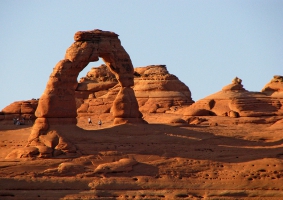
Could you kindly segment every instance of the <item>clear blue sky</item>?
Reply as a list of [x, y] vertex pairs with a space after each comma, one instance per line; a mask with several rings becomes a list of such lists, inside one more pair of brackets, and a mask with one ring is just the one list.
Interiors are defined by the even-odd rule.
[[[212, 1], [196, 0], [123, 0], [119, 1], [113, 0], [83, 0], [48, 0], [44, 1], [32, 0], [0, 0], [0, 25], [1, 31], [0, 36], [0, 72], [0, 110], [14, 101], [31, 99], [40, 97], [44, 90], [49, 76], [57, 62], [64, 58], [66, 50], [73, 42], [73, 37], [76, 31], [98, 29], [116, 32], [119, 36], [122, 44], [130, 56], [135, 67], [157, 64], [165, 64], [170, 73], [175, 75], [190, 88], [193, 100], [197, 100], [216, 92], [229, 83], [236, 76], [242, 79], [244, 87], [251, 91], [260, 91], [269, 80], [275, 75], [283, 75], [283, 0], [216, 0]], [[85, 76], [91, 67], [99, 66], [102, 61], [89, 64], [81, 73], [79, 77]]]

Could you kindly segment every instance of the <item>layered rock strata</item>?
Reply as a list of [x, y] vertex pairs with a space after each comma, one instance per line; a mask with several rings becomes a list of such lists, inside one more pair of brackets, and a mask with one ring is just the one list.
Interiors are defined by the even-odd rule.
[[[190, 106], [194, 102], [191, 97], [191, 93], [188, 87], [175, 76], [169, 73], [165, 65], [151, 65], [149, 66], [135, 68], [134, 85], [132, 88], [137, 99], [140, 111], [144, 114], [149, 113], [163, 113], [171, 111], [180, 107]], [[108, 113], [112, 112], [114, 115], [118, 115], [118, 111], [112, 108], [112, 104], [116, 102], [115, 98], [118, 93], [122, 92], [120, 85], [116, 85], [110, 88], [111, 84], [117, 83], [109, 73], [105, 71], [103, 66], [95, 68], [92, 68], [85, 77], [82, 78], [77, 89], [76, 94], [78, 100], [81, 104], [78, 109], [78, 117], [93, 114], [91, 113], [97, 114]], [[103, 85], [103, 89], [99, 91], [93, 90], [93, 88], [102, 88]], [[132, 92], [127, 90], [123, 89], [123, 93]], [[126, 101], [132, 102], [129, 100], [125, 100]], [[128, 112], [132, 112], [129, 109]]]
[[184, 111], [184, 115], [191, 116], [212, 116], [210, 115], [237, 117], [252, 117], [269, 116], [282, 115], [282, 101], [279, 99], [270, 98], [266, 93], [260, 92], [252, 92], [245, 90], [241, 83], [241, 79], [237, 78], [232, 80], [232, 83], [222, 88], [222, 90], [214, 94], [208, 96], [198, 101]]
[[278, 75], [274, 75], [270, 82], [265, 85], [261, 92], [269, 96], [274, 97], [283, 98], [283, 76]]
[[34, 99], [31, 100], [22, 101], [18, 101], [14, 102], [7, 106], [1, 111], [0, 120], [11, 120], [14, 118], [22, 118], [29, 119], [30, 115], [33, 120], [35, 116], [34, 115], [36, 109], [38, 105], [38, 100]]
[[150, 65], [150, 66], [134, 68], [138, 76], [135, 79], [135, 84], [134, 89], [137, 99], [139, 103], [141, 112], [157, 113], [161, 113], [171, 111], [175, 111], [179, 108], [184, 106], [188, 106], [194, 103], [191, 97], [191, 93], [189, 88], [174, 75], [169, 73], [165, 65]]

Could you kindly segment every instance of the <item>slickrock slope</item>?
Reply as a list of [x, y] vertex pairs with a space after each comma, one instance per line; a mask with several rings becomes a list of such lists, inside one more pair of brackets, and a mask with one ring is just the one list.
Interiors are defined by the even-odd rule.
[[198, 101], [194, 104], [185, 110], [183, 114], [189, 116], [219, 116], [242, 117], [254, 117], [271, 116], [275, 116], [282, 115], [282, 99], [269, 98], [271, 97], [263, 92], [251, 92], [244, 89], [240, 79], [236, 77], [232, 82], [232, 83], [222, 88], [222, 90], [214, 94], [208, 96]]

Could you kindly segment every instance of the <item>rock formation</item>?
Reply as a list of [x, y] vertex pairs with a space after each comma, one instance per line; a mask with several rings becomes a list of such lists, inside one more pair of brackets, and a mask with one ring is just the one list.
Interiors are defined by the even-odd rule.
[[[175, 76], [169, 73], [165, 65], [152, 65], [148, 66], [135, 68], [133, 89], [138, 102], [140, 111], [144, 114], [151, 113], [163, 113], [173, 111], [179, 107], [188, 106], [195, 102], [191, 99], [191, 93], [188, 87]], [[93, 113], [98, 115], [103, 113], [118, 112], [111, 108], [116, 96], [121, 89], [119, 85], [111, 86], [117, 83], [104, 66], [101, 66], [96, 68], [92, 68], [85, 77], [82, 78], [76, 91], [76, 95], [78, 102], [78, 116], [82, 117]], [[103, 88], [99, 91], [92, 88]]]
[[265, 85], [261, 92], [266, 94], [266, 95], [274, 97], [278, 97], [283, 98], [283, 76], [277, 75], [275, 75], [268, 84]]
[[51, 74], [45, 90], [39, 101], [38, 107], [36, 111], [36, 116], [43, 118], [75, 118], [77, 115], [76, 110], [75, 91], [78, 86], [77, 79], [79, 72], [85, 68], [89, 62], [98, 61], [100, 56], [102, 58], [107, 66], [115, 76], [122, 88], [126, 87], [130, 88], [134, 84], [133, 77], [134, 70], [129, 56], [121, 45], [117, 34], [111, 32], [96, 30], [92, 31], [80, 32], [75, 33], [75, 42], [68, 49], [65, 56], [65, 59], [60, 61], [55, 67], [52, 74]]
[[28, 119], [30, 115], [34, 120], [34, 114], [38, 104], [38, 100], [34, 99], [30, 100], [24, 101], [18, 101], [14, 102], [7, 106], [1, 111], [0, 120], [11, 120], [14, 118], [24, 118]]
[[131, 171], [134, 165], [138, 164], [138, 162], [134, 159], [128, 158], [124, 158], [117, 161], [98, 165], [96, 169], [95, 168], [94, 173], [104, 173], [104, 174], [108, 173], [123, 172], [127, 172]]
[[[120, 89], [119, 84], [115, 76], [104, 63], [100, 67], [92, 67], [85, 77], [81, 77], [75, 92], [77, 107], [78, 118], [81, 118], [93, 116], [99, 116], [104, 113], [109, 113], [115, 99]], [[113, 90], [113, 87], [118, 89], [110, 95], [107, 95], [107, 97], [101, 97]], [[112, 114], [111, 117], [112, 119]]]
[[[85, 77], [80, 78], [80, 80], [76, 89], [76, 99], [78, 99], [78, 103], [79, 102], [83, 103], [83, 99], [87, 99], [90, 95], [95, 95], [92, 97], [97, 97], [102, 96], [102, 95], [107, 93], [108, 89], [109, 89], [118, 84], [118, 82], [114, 75], [108, 68], [105, 64], [100, 65], [102, 66], [96, 67], [92, 67]], [[80, 103], [76, 106], [80, 108]]]
[[[221, 91], [206, 97], [198, 101], [184, 111], [184, 115], [191, 116], [211, 116], [215, 115], [220, 116], [241, 117], [252, 117], [269, 116], [282, 115], [280, 109], [281, 111], [282, 103], [277, 99], [271, 99], [266, 93], [260, 92], [251, 92], [244, 89], [242, 84], [242, 80], [236, 77], [232, 81], [232, 83], [224, 87], [223, 87]], [[274, 84], [272, 81], [272, 87]]]
[[177, 78], [176, 76], [169, 73], [165, 65], [150, 65], [150, 66], [134, 68], [138, 75], [135, 79], [135, 84], [134, 88], [135, 94], [139, 103], [141, 112], [159, 113], [163, 113], [171, 110], [174, 111], [179, 108], [184, 106], [188, 106], [194, 103], [191, 97], [191, 93], [188, 87]]
[[[174, 75], [169, 73], [165, 65], [150, 65], [143, 67], [138, 67], [134, 69], [134, 86], [132, 86], [138, 103], [139, 109], [143, 114], [154, 113], [164, 113], [175, 112], [180, 109], [189, 106], [194, 103], [191, 97], [190, 89]], [[75, 101], [77, 109], [77, 118], [82, 121], [86, 121], [86, 117], [92, 116], [95, 119], [101, 117], [103, 121], [110, 121], [114, 120], [112, 116], [115, 111], [112, 107], [113, 103], [121, 88], [115, 76], [105, 64], [98, 67], [92, 67], [90, 71], [85, 75], [87, 76], [81, 78], [75, 91]], [[131, 121], [135, 123], [135, 118], [129, 120], [124, 118], [123, 123]], [[140, 113], [136, 113], [136, 116], [140, 116]], [[127, 90], [123, 89], [121, 90], [125, 92]], [[132, 112], [131, 109], [126, 112]], [[116, 114], [119, 115], [116, 109]], [[36, 109], [35, 106], [33, 113]]]
[[[79, 73], [87, 66], [89, 62], [98, 61], [100, 56], [109, 69], [114, 75], [120, 86], [120, 90], [112, 106], [114, 118], [114, 124], [129, 123], [145, 123], [139, 110], [137, 101], [135, 97], [133, 89], [131, 88], [134, 84], [134, 70], [129, 56], [121, 45], [118, 35], [112, 32], [97, 30], [92, 31], [77, 32], [74, 37], [75, 41], [67, 50], [64, 59], [58, 62], [50, 76], [45, 90], [39, 100], [35, 115], [37, 117], [28, 140], [28, 146], [47, 146], [54, 150], [53, 155], [58, 155], [62, 153], [68, 154], [72, 154], [76, 153], [76, 148], [70, 143], [66, 137], [62, 137], [62, 133], [53, 127], [59, 124], [76, 124], [77, 110], [77, 103], [75, 97], [75, 90], [84, 86], [78, 85], [77, 78]], [[100, 86], [103, 88], [108, 87], [106, 83], [106, 86]], [[93, 92], [98, 88], [92, 88]]]

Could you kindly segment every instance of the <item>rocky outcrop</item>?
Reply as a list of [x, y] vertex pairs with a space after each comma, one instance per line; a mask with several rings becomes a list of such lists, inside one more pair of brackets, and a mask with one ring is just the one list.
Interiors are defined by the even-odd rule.
[[87, 99], [90, 94], [95, 96], [93, 97], [98, 97], [102, 95], [107, 93], [108, 89], [118, 84], [118, 82], [114, 75], [108, 68], [105, 64], [100, 65], [102, 66], [96, 67], [92, 67], [85, 77], [80, 78], [80, 80], [76, 89], [76, 99], [80, 100]]
[[[165, 65], [151, 65], [149, 66], [135, 68], [134, 85], [132, 88], [137, 99], [138, 105], [137, 104], [131, 106], [139, 106], [139, 110], [144, 114], [149, 113], [162, 113], [169, 112], [184, 106], [188, 106], [195, 102], [191, 99], [191, 93], [188, 87], [175, 76], [169, 73]], [[119, 85], [115, 85], [114, 87], [105, 88], [99, 91], [91, 91], [90, 89], [82, 91], [77, 88], [77, 99], [82, 103], [78, 109], [78, 116], [107, 113], [113, 112], [118, 114], [120, 111], [111, 107], [117, 95], [122, 93], [121, 89]], [[115, 79], [109, 75], [109, 71], [101, 74], [96, 72], [105, 70], [100, 70], [103, 66], [96, 68], [92, 68], [90, 72], [88, 72], [87, 76], [82, 78], [82, 83], [86, 85], [84, 88], [91, 88], [87, 85], [97, 85], [97, 87], [102, 84], [111, 80], [111, 83], [116, 84]], [[132, 116], [139, 116], [139, 113], [133, 112], [132, 110], [125, 107], [127, 104], [122, 105], [124, 106]], [[89, 79], [90, 76], [96, 78], [92, 80]], [[127, 92], [124, 88], [123, 91]]]
[[261, 92], [269, 96], [274, 97], [278, 97], [283, 99], [283, 76], [277, 75], [275, 75], [271, 80], [270, 82], [265, 85]]
[[138, 164], [138, 162], [134, 159], [128, 158], [124, 158], [114, 162], [101, 164], [97, 166], [97, 167], [94, 171], [94, 173], [104, 173], [102, 174], [111, 173], [124, 172], [128, 172], [132, 170], [134, 165]]
[[265, 85], [261, 92], [266, 95], [270, 97], [270, 100], [273, 106], [274, 105], [277, 109], [278, 107], [277, 115], [283, 115], [283, 76], [278, 75], [274, 75], [270, 82]]
[[30, 115], [33, 120], [35, 118], [34, 114], [38, 104], [38, 100], [34, 99], [31, 100], [23, 101], [17, 101], [12, 103], [4, 108], [1, 112], [2, 116], [0, 119], [3, 120], [11, 120], [14, 118], [22, 118], [29, 119]]
[[[116, 97], [119, 99], [123, 98], [128, 103], [123, 105], [132, 118], [131, 120], [127, 117], [124, 117], [126, 123], [131, 121], [135, 124], [142, 115], [138, 112], [137, 113], [138, 107], [142, 114], [153, 113], [158, 113], [173, 112], [190, 105], [194, 103], [191, 97], [190, 89], [174, 75], [169, 73], [165, 65], [151, 65], [143, 67], [138, 67], [134, 69], [134, 85], [132, 88], [137, 99], [137, 104], [130, 103], [132, 101], [130, 96], [122, 96], [125, 91], [133, 93], [126, 89], [122, 89], [118, 81], [115, 76], [105, 64], [98, 67], [92, 67], [90, 71], [85, 75], [87, 76], [81, 78], [75, 90], [75, 102], [77, 109], [78, 118], [83, 118], [91, 116], [96, 116], [98, 117], [105, 113], [110, 115], [114, 114], [120, 121], [121, 111], [113, 108], [113, 103]], [[121, 107], [121, 103], [117, 102], [116, 107]], [[74, 121], [70, 119], [65, 118], [65, 120]], [[135, 120], [138, 115], [138, 120]]]
[[[75, 118], [77, 115], [76, 109], [75, 92], [76, 89], [82, 89], [84, 85], [78, 85], [77, 81], [77, 77], [80, 71], [81, 71], [86, 67], [89, 62], [98, 61], [100, 56], [102, 58], [109, 69], [115, 76], [122, 88], [123, 87], [130, 87], [134, 85], [133, 76], [134, 70], [129, 56], [121, 45], [116, 33], [98, 30], [93, 31], [79, 32], [75, 33], [75, 41], [67, 51], [64, 59], [59, 62], [55, 67], [50, 77], [45, 90], [39, 101], [39, 104], [36, 113], [36, 117], [57, 118]], [[92, 88], [92, 90], [96, 90], [99, 88]]]
[[78, 84], [76, 91], [77, 108], [78, 117], [81, 117], [83, 115], [89, 115], [87, 116], [105, 113], [109, 113], [113, 103], [120, 89], [118, 82], [114, 74], [109, 70], [107, 66], [104, 64], [98, 67], [94, 67], [88, 72], [86, 76], [81, 78]]
[[151, 66], [141, 67], [135, 68], [135, 72], [137, 73], [137, 77], [135, 77], [135, 84], [134, 88], [135, 94], [139, 103], [141, 112], [148, 113], [162, 113], [167, 112], [171, 110], [174, 111], [181, 107], [190, 105], [194, 103], [191, 97], [191, 93], [189, 88], [174, 75], [170, 74], [167, 70], [166, 65], [149, 65]]
[[[28, 146], [48, 146], [54, 150], [53, 155], [58, 153], [72, 154], [76, 153], [76, 147], [71, 144], [66, 137], [62, 137], [55, 127], [56, 125], [69, 124], [76, 124], [77, 110], [78, 101], [75, 99], [76, 91], [88, 90], [92, 92], [107, 88], [115, 84], [111, 80], [115, 77], [120, 86], [120, 91], [112, 107], [114, 111], [114, 124], [129, 123], [145, 123], [139, 110], [137, 101], [134, 95], [133, 89], [131, 88], [134, 84], [134, 70], [129, 56], [122, 46], [117, 34], [108, 31], [94, 30], [92, 31], [80, 31], [76, 33], [74, 37], [75, 41], [67, 50], [64, 59], [58, 62], [50, 76], [46, 86], [45, 90], [39, 100], [35, 114], [37, 118], [32, 129], [31, 135], [28, 140]], [[78, 85], [77, 78], [80, 72], [91, 62], [97, 61], [102, 58], [105, 64], [114, 76], [108, 73], [105, 66], [101, 67], [98, 71], [92, 72], [93, 76], [90, 75]], [[101, 73], [105, 76], [109, 75], [108, 79], [103, 80], [104, 83], [108, 80], [106, 84], [100, 84], [97, 88], [97, 85], [83, 84], [90, 80], [94, 81], [96, 78], [101, 77]]]
[[216, 93], [206, 97], [198, 101], [184, 111], [184, 115], [191, 116], [202, 116], [215, 115], [220, 116], [241, 117], [257, 117], [264, 116], [281, 115], [281, 111], [282, 103], [278, 100], [271, 99], [269, 96], [264, 93], [260, 92], [250, 92], [244, 89], [242, 84], [242, 80], [236, 77], [236, 78], [232, 80], [232, 83], [222, 88], [222, 90]]

